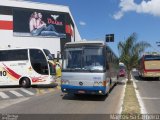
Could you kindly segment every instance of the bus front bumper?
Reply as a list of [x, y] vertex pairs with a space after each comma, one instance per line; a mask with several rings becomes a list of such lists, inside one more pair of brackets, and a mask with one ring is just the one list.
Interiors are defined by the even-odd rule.
[[103, 86], [79, 86], [65, 85], [61, 85], [61, 88], [62, 92], [67, 93], [82, 94], [94, 94], [101, 95], [105, 95], [108, 88]]

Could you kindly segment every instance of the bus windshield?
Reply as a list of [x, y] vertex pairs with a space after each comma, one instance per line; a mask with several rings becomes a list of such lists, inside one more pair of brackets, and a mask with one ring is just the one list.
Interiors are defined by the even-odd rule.
[[160, 55], [146, 55], [144, 58], [144, 60], [148, 61], [155, 60], [160, 60]]
[[104, 63], [105, 63], [103, 52], [103, 47], [77, 47], [75, 48], [66, 48], [64, 54], [65, 52], [63, 62], [63, 70], [67, 70], [80, 71], [100, 71], [104, 70], [104, 65], [105, 67]]
[[45, 49], [44, 48], [44, 52], [47, 57], [48, 60], [53, 60], [54, 58], [53, 59], [52, 55], [49, 50]]

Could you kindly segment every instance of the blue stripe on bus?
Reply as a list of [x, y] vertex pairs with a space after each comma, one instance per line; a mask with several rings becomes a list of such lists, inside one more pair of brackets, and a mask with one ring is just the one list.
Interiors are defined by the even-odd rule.
[[[61, 88], [62, 92], [73, 93], [77, 93], [79, 91], [85, 91], [86, 93], [90, 93], [94, 92], [95, 94], [99, 94], [99, 91], [102, 91], [103, 94], [106, 94], [106, 91], [107, 87], [101, 86], [79, 86], [65, 85], [61, 85]], [[63, 90], [66, 89], [66, 91]]]

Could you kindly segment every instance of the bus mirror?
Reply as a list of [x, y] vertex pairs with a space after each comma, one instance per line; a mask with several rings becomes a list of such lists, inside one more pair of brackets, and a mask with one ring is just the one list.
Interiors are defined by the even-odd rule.
[[60, 51], [57, 51], [57, 62], [59, 62], [60, 57], [61, 59], [61, 55]]

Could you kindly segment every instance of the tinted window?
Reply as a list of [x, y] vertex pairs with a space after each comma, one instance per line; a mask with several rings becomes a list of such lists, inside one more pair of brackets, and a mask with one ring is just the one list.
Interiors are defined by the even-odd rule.
[[45, 56], [41, 50], [35, 49], [30, 49], [30, 54], [31, 64], [33, 68], [36, 72], [40, 74], [47, 75], [49, 74], [48, 67], [48, 63], [45, 57]]
[[45, 53], [49, 60], [53, 60], [54, 58], [53, 59], [52, 55], [49, 50], [45, 49], [44, 48], [44, 53]]
[[144, 58], [144, 59], [149, 61], [150, 60], [160, 60], [160, 55], [146, 55]]
[[13, 61], [24, 60], [28, 60], [28, 58], [27, 49], [22, 50], [24, 49], [20, 50], [1, 50], [0, 53], [0, 61]]

